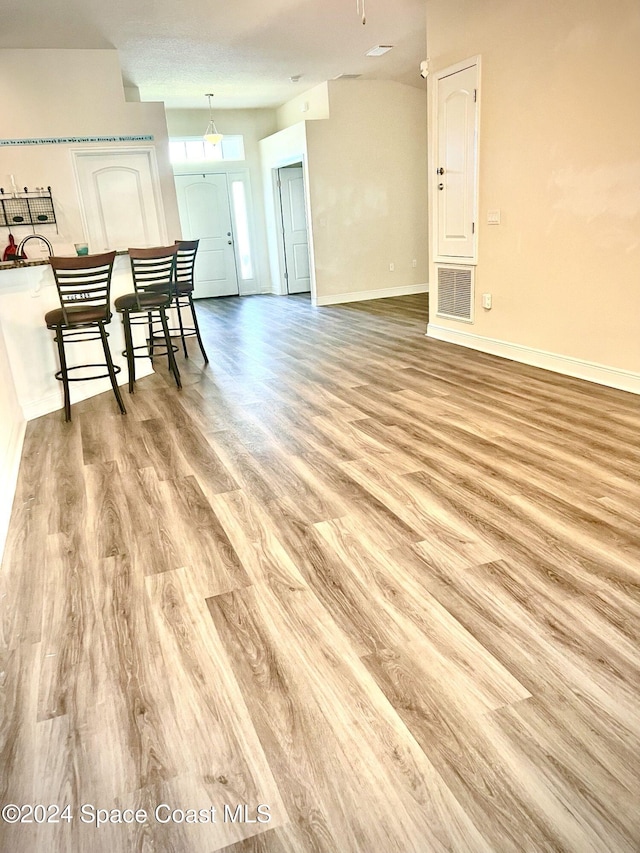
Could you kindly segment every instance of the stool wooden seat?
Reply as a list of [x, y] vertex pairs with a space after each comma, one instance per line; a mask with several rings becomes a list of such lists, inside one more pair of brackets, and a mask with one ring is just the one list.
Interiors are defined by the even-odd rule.
[[[59, 355], [60, 369], [55, 375], [63, 383], [65, 420], [71, 421], [71, 409], [69, 385], [70, 381], [82, 381], [109, 377], [121, 414], [127, 414], [115, 376], [122, 370], [119, 366], [114, 366], [108, 343], [108, 334], [105, 327], [111, 320], [110, 299], [110, 287], [115, 251], [101, 254], [78, 257], [51, 257], [49, 261], [53, 272], [61, 306], [46, 313], [44, 319], [48, 328], [54, 330]], [[87, 364], [67, 366], [65, 344], [84, 342], [101, 339], [105, 360], [104, 364]], [[76, 376], [70, 374], [88, 368], [106, 368], [106, 373]]]
[[[182, 388], [180, 375], [174, 355], [175, 349], [172, 344], [165, 311], [171, 305], [177, 250], [177, 245], [165, 247], [143, 248], [130, 248], [128, 251], [131, 263], [134, 292], [118, 297], [115, 301], [115, 309], [122, 315], [125, 338], [125, 351], [129, 372], [129, 392], [134, 393], [135, 375], [135, 358], [148, 357], [153, 358], [154, 348], [153, 319], [156, 314], [159, 318], [163, 332], [163, 339], [169, 366], [178, 387]], [[133, 346], [132, 325], [148, 324], [149, 337], [146, 345]]]
[[134, 293], [126, 294], [116, 299], [117, 308], [121, 310], [155, 310], [167, 305], [166, 300], [166, 294], [162, 292], [157, 293], [144, 293], [138, 294]]

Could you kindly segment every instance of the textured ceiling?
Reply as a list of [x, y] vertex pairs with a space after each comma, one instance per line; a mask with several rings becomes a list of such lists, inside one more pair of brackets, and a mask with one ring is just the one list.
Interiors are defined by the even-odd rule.
[[[418, 67], [426, 52], [425, 0], [366, 0], [367, 23], [364, 27], [356, 11], [356, 0], [236, 0], [235, 4], [216, 0], [93, 0], [3, 0], [3, 22], [0, 32], [0, 48], [117, 48], [126, 84], [139, 87], [142, 100], [164, 100], [168, 107], [206, 107], [205, 92], [215, 92], [215, 108], [275, 107], [319, 83], [344, 73], [361, 74], [364, 78], [394, 80], [419, 87], [423, 85]], [[378, 44], [394, 44], [394, 49], [380, 58], [365, 57], [365, 51]], [[290, 83], [289, 76], [301, 75], [298, 83]]]

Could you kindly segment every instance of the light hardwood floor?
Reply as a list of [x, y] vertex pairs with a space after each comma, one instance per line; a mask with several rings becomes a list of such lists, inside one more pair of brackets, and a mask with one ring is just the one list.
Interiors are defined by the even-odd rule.
[[[2, 674], [0, 785], [2, 804], [70, 804], [72, 821], [0, 825], [0, 849], [8, 853], [158, 851], [209, 853], [638, 853], [640, 847], [640, 400], [626, 394], [427, 339], [425, 295], [316, 309], [304, 297], [223, 299], [198, 304], [210, 362], [180, 359], [184, 388], [178, 392], [161, 362], [155, 375], [139, 382], [122, 418], [110, 394], [74, 405], [71, 425], [58, 412], [29, 424], [1, 581]], [[145, 809], [140, 823], [94, 825], [81, 821], [82, 804], [108, 810]], [[160, 822], [153, 812], [160, 803], [176, 810], [217, 808], [215, 823]], [[270, 806], [270, 823], [224, 820], [224, 808], [242, 804], [255, 822], [258, 804]]]

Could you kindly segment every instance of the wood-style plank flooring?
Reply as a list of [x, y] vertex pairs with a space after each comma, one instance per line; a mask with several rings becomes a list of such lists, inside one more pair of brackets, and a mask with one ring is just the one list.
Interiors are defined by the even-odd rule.
[[[427, 339], [425, 295], [314, 309], [305, 296], [207, 300], [198, 308], [211, 362], [205, 369], [196, 348], [180, 364], [185, 388], [177, 391], [161, 362], [155, 375], [139, 381], [122, 418], [110, 393], [73, 406], [71, 425], [57, 412], [29, 424], [0, 584], [2, 699], [0, 730], [0, 804], [70, 806], [70, 821], [0, 824], [0, 850], [15, 853], [167, 851], [183, 853], [638, 853], [640, 847], [640, 402], [637, 397]], [[145, 809], [138, 823], [116, 823], [126, 809]], [[108, 810], [110, 821], [96, 828], [92, 808]], [[268, 806], [269, 822], [257, 821], [257, 806]]]

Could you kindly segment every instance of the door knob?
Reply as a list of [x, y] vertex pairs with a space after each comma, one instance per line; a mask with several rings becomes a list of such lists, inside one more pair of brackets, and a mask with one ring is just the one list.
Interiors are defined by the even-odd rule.
[[443, 183], [439, 183], [438, 188], [441, 192], [444, 188], [444, 184]]
[[445, 173], [445, 169], [443, 167], [439, 167], [436, 171], [436, 174], [441, 175], [442, 175]]
[[228, 240], [228, 245], [232, 245], [232, 241], [230, 240]]

